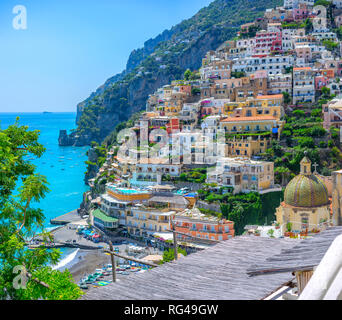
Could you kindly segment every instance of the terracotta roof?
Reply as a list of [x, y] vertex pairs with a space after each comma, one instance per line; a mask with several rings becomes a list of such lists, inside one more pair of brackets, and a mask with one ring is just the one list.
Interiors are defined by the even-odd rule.
[[257, 96], [257, 99], [270, 99], [274, 98], [278, 99], [279, 98], [283, 98], [283, 95], [281, 94], [277, 94], [275, 95], [267, 95]]
[[257, 262], [247, 270], [247, 274], [251, 276], [252, 279], [256, 279], [260, 276], [264, 276], [274, 274], [280, 274], [289, 272], [304, 270], [310, 270], [319, 264], [336, 237], [342, 234], [342, 226], [337, 227], [330, 227], [323, 231], [313, 236], [301, 241], [296, 241], [294, 246], [289, 249], [282, 249], [280, 253], [268, 258], [261, 264]]
[[221, 122], [234, 122], [251, 121], [259, 121], [274, 120], [278, 120], [275, 117], [271, 116], [260, 116], [258, 117], [231, 117], [223, 119]]
[[300, 67], [296, 68], [293, 68], [294, 71], [305, 70], [311, 70], [311, 67]]
[[141, 158], [137, 161], [137, 164], [168, 164], [172, 165], [169, 160], [169, 158], [143, 158], [145, 157]]

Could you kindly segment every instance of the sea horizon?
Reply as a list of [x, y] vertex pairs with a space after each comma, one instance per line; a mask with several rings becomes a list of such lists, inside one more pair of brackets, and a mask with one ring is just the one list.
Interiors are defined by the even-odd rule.
[[25, 111], [9, 112], [2, 112], [1, 110], [0, 114], [42, 114], [47, 112], [48, 113], [55, 113], [64, 114], [66, 113], [77, 114], [77, 111], [31, 111]]

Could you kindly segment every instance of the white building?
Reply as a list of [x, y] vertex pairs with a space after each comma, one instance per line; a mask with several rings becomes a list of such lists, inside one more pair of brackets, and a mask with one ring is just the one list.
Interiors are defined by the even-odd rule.
[[305, 67], [301, 68], [293, 68], [293, 103], [295, 104], [298, 102], [315, 102], [315, 79], [314, 81], [315, 72], [309, 67]]
[[258, 56], [247, 57], [243, 59], [234, 60], [232, 71], [246, 72], [247, 74], [251, 74], [257, 71], [262, 70], [266, 70], [268, 73], [268, 75], [273, 75], [281, 73], [284, 73], [285, 69], [293, 66], [294, 61], [294, 57], [291, 55], [286, 56], [280, 55], [273, 56], [266, 56], [262, 57]]
[[238, 193], [242, 192], [246, 193], [251, 192], [258, 192], [263, 193], [271, 190], [274, 191], [274, 166], [273, 162], [254, 161], [247, 158], [221, 158], [217, 160], [216, 168], [208, 170], [207, 183], [216, 183], [220, 185], [234, 188], [234, 193]]
[[107, 194], [102, 194], [101, 197], [101, 210], [109, 216], [112, 217], [119, 219], [119, 225], [126, 225], [126, 219], [127, 209], [129, 202], [120, 201], [111, 196]]

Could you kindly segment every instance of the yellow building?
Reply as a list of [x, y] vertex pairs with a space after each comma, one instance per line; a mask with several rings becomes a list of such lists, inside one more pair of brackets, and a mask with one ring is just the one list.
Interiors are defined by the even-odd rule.
[[227, 133], [235, 134], [238, 133], [253, 133], [269, 131], [271, 132], [274, 128], [280, 129], [276, 132], [280, 131], [283, 126], [283, 122], [272, 116], [259, 116], [257, 117], [230, 117], [223, 119], [220, 123], [220, 129], [224, 130]]
[[224, 109], [224, 114], [230, 116], [252, 117], [263, 116], [272, 116], [279, 120], [284, 116], [284, 109], [282, 105], [283, 101], [282, 95], [271, 95], [267, 96], [260, 96], [255, 99], [248, 99], [243, 101], [237, 102], [229, 102], [225, 104]]
[[330, 205], [330, 201], [327, 187], [315, 171], [312, 175], [311, 168], [311, 161], [305, 156], [300, 164], [301, 168], [300, 174], [290, 181], [286, 188], [284, 202], [278, 207], [276, 212], [277, 222], [285, 228], [288, 223], [291, 224], [293, 232], [303, 232], [315, 230], [319, 230], [323, 222], [331, 222]]
[[271, 138], [268, 134], [268, 136], [259, 135], [261, 136], [248, 136], [240, 138], [235, 137], [226, 139], [225, 152], [225, 157], [231, 157], [246, 156], [250, 158], [259, 154], [265, 153], [267, 149], [271, 147]]
[[151, 235], [157, 232], [167, 232], [167, 230], [170, 230], [170, 222], [174, 217], [176, 213], [175, 211], [171, 211], [167, 208], [162, 209], [158, 209], [142, 206], [136, 206], [131, 208], [131, 213], [127, 215], [127, 229], [130, 234], [138, 235], [142, 236], [147, 235]]

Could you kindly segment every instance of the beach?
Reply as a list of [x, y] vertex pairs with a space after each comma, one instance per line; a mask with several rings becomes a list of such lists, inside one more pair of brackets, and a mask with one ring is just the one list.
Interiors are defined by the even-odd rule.
[[73, 277], [74, 280], [77, 284], [84, 276], [95, 272], [95, 269], [102, 268], [104, 264], [110, 264], [111, 260], [110, 256], [105, 254], [101, 250], [93, 251], [80, 250], [77, 255], [73, 264], [68, 268]]

